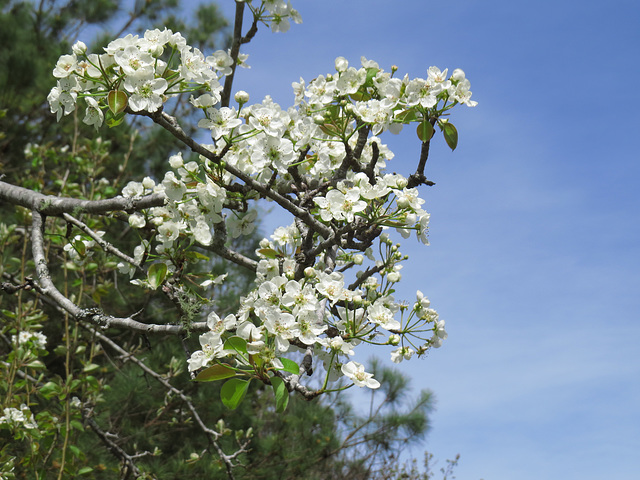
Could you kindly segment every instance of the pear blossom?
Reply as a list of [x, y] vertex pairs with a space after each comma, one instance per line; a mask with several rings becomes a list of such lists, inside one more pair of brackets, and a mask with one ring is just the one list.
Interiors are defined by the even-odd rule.
[[408, 347], [399, 347], [391, 352], [391, 358], [392, 362], [396, 363], [400, 363], [404, 360], [410, 360], [413, 355], [416, 351]]
[[63, 115], [67, 115], [74, 111], [78, 93], [79, 85], [75, 77], [68, 77], [58, 79], [57, 86], [52, 89], [47, 98], [49, 102], [51, 113], [56, 113], [58, 122]]
[[207, 108], [206, 111], [209, 118], [201, 119], [198, 123], [198, 127], [203, 128], [207, 128], [211, 130], [211, 137], [216, 140], [223, 136], [227, 135], [235, 128], [242, 124], [242, 121], [237, 116], [236, 109], [225, 107], [219, 109], [213, 108]]
[[207, 332], [199, 336], [199, 341], [201, 346], [201, 350], [195, 351], [187, 361], [188, 365], [188, 370], [192, 372], [208, 365], [213, 359], [226, 356], [229, 352], [225, 351], [220, 336], [212, 332]]
[[300, 332], [299, 327], [293, 315], [286, 313], [273, 310], [270, 310], [262, 320], [267, 331], [271, 334], [275, 336], [276, 349], [281, 352], [286, 352], [289, 348], [289, 340], [296, 338]]
[[127, 76], [124, 83], [125, 89], [131, 93], [128, 103], [133, 111], [138, 111], [145, 110], [149, 112], [154, 112], [160, 109], [163, 103], [163, 94], [168, 86], [167, 81], [163, 78], [140, 77], [132, 76]]
[[24, 345], [30, 343], [37, 349], [42, 350], [46, 348], [47, 337], [40, 332], [20, 331], [18, 335], [12, 335], [11, 339], [13, 344], [20, 345]]
[[139, 78], [148, 77], [153, 75], [153, 65], [155, 60], [152, 55], [139, 49], [137, 45], [130, 45], [114, 53], [114, 59], [116, 64], [120, 66], [124, 74], [129, 78]]
[[344, 280], [343, 275], [337, 272], [332, 272], [330, 275], [323, 272], [318, 275], [319, 282], [315, 286], [316, 290], [322, 295], [330, 299], [332, 304], [334, 304], [345, 297]]
[[87, 49], [87, 47], [85, 43], [81, 41], [77, 41], [72, 47], [72, 50], [75, 55], [82, 55], [86, 53]]
[[227, 220], [227, 227], [229, 228], [229, 232], [232, 238], [237, 238], [241, 236], [248, 235], [254, 231], [256, 227], [254, 223], [258, 215], [257, 210], [253, 210], [240, 217], [232, 216]]
[[362, 212], [367, 206], [366, 202], [360, 199], [360, 190], [357, 186], [344, 193], [336, 189], [329, 191], [325, 197], [320, 197], [314, 198], [314, 202], [320, 207], [320, 213], [321, 217], [324, 221], [339, 220], [345, 220], [349, 222], [353, 222], [355, 213]]
[[166, 172], [162, 184], [165, 193], [170, 200], [177, 201], [181, 201], [187, 190], [185, 184], [175, 176], [175, 172], [170, 171]]
[[400, 322], [395, 319], [393, 311], [386, 307], [381, 300], [376, 300], [372, 306], [367, 309], [368, 318], [372, 323], [376, 324], [389, 331], [398, 331], [401, 327]]
[[353, 381], [356, 386], [363, 387], [367, 387], [372, 389], [376, 389], [380, 387], [380, 383], [376, 380], [372, 378], [373, 374], [365, 372], [363, 364], [353, 361], [351, 361], [341, 366], [342, 373]]
[[464, 104], [470, 107], [473, 107], [477, 105], [477, 102], [470, 100], [472, 92], [470, 90], [470, 82], [465, 78], [461, 80], [456, 86], [449, 89], [450, 95], [453, 99], [460, 103]]
[[104, 121], [104, 115], [97, 102], [94, 98], [90, 97], [86, 97], [85, 100], [87, 103], [87, 107], [85, 113], [85, 118], [83, 119], [83, 123], [94, 126], [97, 131]]
[[27, 429], [37, 429], [38, 427], [37, 423], [35, 422], [33, 414], [26, 404], [22, 404], [19, 409], [11, 407], [5, 408], [3, 410], [3, 414], [0, 418], [0, 425], [5, 424], [12, 426], [14, 428], [23, 427]]
[[75, 54], [71, 55], [62, 55], [57, 62], [55, 67], [53, 71], [53, 76], [57, 78], [65, 78], [69, 76], [74, 73], [77, 67], [77, 58]]

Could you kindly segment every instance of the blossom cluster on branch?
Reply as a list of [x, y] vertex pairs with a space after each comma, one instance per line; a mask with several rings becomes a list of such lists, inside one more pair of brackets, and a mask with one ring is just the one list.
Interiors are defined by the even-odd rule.
[[[242, 299], [239, 311], [221, 318], [212, 310], [206, 318], [207, 331], [199, 336], [200, 348], [187, 359], [192, 373], [203, 368], [196, 380], [227, 380], [227, 399], [232, 407], [253, 378], [273, 385], [277, 394], [280, 383], [309, 397], [332, 389], [331, 383], [345, 375], [355, 385], [376, 388], [381, 385], [352, 358], [359, 344], [392, 345], [391, 359], [396, 363], [440, 346], [447, 335], [442, 321], [420, 290], [412, 304], [399, 302], [393, 296], [395, 284], [401, 280], [402, 262], [407, 259], [384, 230], [394, 229], [407, 239], [414, 231], [421, 243], [428, 244], [429, 217], [417, 187], [428, 183], [424, 173], [429, 144], [438, 126], [450, 148], [455, 149], [459, 133], [448, 120], [449, 110], [458, 105], [474, 106], [469, 81], [461, 69], [428, 68], [425, 78], [397, 77], [395, 65], [389, 72], [365, 57], [356, 68], [341, 56], [335, 60], [335, 72], [293, 83], [294, 105], [285, 109], [268, 97], [250, 106], [248, 93], [239, 90], [234, 96], [235, 106], [224, 96], [237, 66], [245, 62], [237, 47], [249, 38], [237, 39], [230, 52], [218, 51], [208, 56], [189, 45], [180, 33], [158, 29], [112, 41], [101, 54], [90, 53], [82, 42], [74, 44], [73, 53], [59, 58], [52, 75], [59, 79], [48, 97], [51, 109], [59, 119], [75, 110], [81, 98], [86, 104], [84, 122], [97, 128], [105, 121], [114, 127], [129, 114], [145, 115], [170, 132], [197, 156], [187, 162], [180, 153], [169, 158], [170, 169], [160, 181], [149, 178], [126, 185], [123, 197], [138, 200], [154, 194], [164, 196], [165, 204], [129, 211], [128, 222], [144, 239], [131, 257], [124, 256], [119, 268], [139, 287], [171, 291], [181, 284], [185, 249], [213, 252], [254, 272], [257, 286]], [[291, 215], [293, 221], [262, 241], [254, 259], [228, 248], [228, 239], [252, 233], [255, 227], [257, 201], [273, 202]], [[408, 177], [385, 169], [394, 155], [379, 137], [387, 131], [397, 134], [407, 125], [414, 125], [422, 150], [416, 172]], [[187, 135], [163, 107], [174, 96], [189, 93], [192, 106], [203, 114], [197, 126], [210, 132], [211, 143], [202, 144]], [[256, 22], [268, 23], [274, 31], [287, 31], [290, 20], [300, 23], [299, 14], [283, 1], [262, 1], [259, 7], [248, 2]], [[325, 376], [314, 393], [299, 384], [300, 375], [312, 373], [311, 361], [323, 361]], [[290, 358], [290, 352], [300, 352], [306, 358], [299, 365]], [[96, 244], [81, 240], [82, 256]], [[225, 281], [220, 277], [207, 279], [202, 286]]]

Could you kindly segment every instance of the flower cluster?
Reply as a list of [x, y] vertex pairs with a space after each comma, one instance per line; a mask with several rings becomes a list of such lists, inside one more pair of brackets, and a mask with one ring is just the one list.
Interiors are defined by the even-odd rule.
[[22, 331], [17, 335], [12, 335], [12, 343], [16, 344], [17, 346], [30, 345], [34, 348], [39, 350], [43, 350], [46, 348], [47, 338], [43, 333], [37, 332]]
[[51, 112], [56, 114], [58, 119], [74, 111], [79, 97], [84, 98], [86, 105], [84, 123], [98, 127], [102, 125], [106, 115], [111, 126], [122, 120], [120, 116], [127, 107], [134, 112], [157, 112], [168, 99], [179, 94], [197, 89], [206, 91], [214, 104], [219, 101], [222, 88], [218, 80], [231, 73], [232, 59], [225, 51], [218, 51], [207, 57], [196, 48], [188, 46], [183, 36], [166, 29], [148, 30], [143, 37], [130, 34], [109, 43], [103, 54], [89, 54], [85, 43], [77, 42], [73, 47], [73, 53], [61, 56], [52, 73], [59, 80], [48, 96]]
[[273, 32], [285, 32], [289, 30], [290, 26], [290, 20], [297, 24], [302, 23], [302, 19], [298, 11], [294, 9], [289, 1], [279, 0], [263, 0], [258, 7], [254, 6], [252, 0], [245, 0], [254, 15], [258, 20], [271, 27]]
[[[242, 299], [239, 311], [222, 319], [213, 311], [207, 316], [208, 331], [199, 337], [200, 347], [188, 361], [190, 372], [213, 365], [233, 369], [234, 374], [265, 378], [286, 367], [285, 355], [292, 351], [310, 352], [324, 364], [327, 382], [346, 375], [355, 385], [376, 388], [380, 385], [358, 362], [350, 359], [359, 344], [394, 345], [391, 358], [396, 363], [440, 346], [447, 335], [443, 323], [420, 291], [413, 308], [393, 299], [394, 285], [400, 281], [403, 256], [384, 230], [394, 229], [405, 239], [414, 232], [421, 243], [428, 244], [429, 217], [414, 180], [386, 170], [394, 155], [379, 137], [386, 132], [399, 133], [405, 125], [416, 124], [419, 141], [429, 143], [438, 126], [452, 150], [457, 144], [457, 130], [446, 118], [455, 105], [476, 106], [471, 99], [470, 83], [463, 71], [429, 67], [424, 78], [395, 77], [396, 66], [386, 73], [376, 62], [363, 57], [357, 69], [341, 56], [335, 60], [336, 72], [293, 83], [294, 105], [285, 109], [268, 97], [250, 106], [248, 93], [239, 90], [234, 96], [237, 106], [221, 105], [221, 79], [232, 71], [234, 59], [221, 50], [208, 57], [188, 45], [178, 32], [151, 30], [142, 37], [130, 36], [110, 42], [103, 55], [87, 54], [85, 46], [76, 43], [73, 54], [61, 57], [54, 72], [59, 82], [49, 96], [52, 112], [60, 117], [74, 110], [78, 96], [87, 100], [86, 123], [100, 125], [105, 115], [116, 123], [124, 112], [157, 112], [168, 98], [182, 92], [199, 92], [190, 98], [191, 105], [203, 113], [198, 126], [210, 132], [212, 144], [192, 147], [200, 155], [187, 161], [178, 153], [169, 159], [171, 168], [158, 183], [152, 177], [126, 185], [122, 195], [135, 199], [153, 193], [165, 195], [165, 205], [131, 213], [129, 223], [134, 229], [153, 228], [155, 245], [154, 266], [164, 263], [152, 279], [131, 281], [154, 289], [180, 269], [173, 254], [195, 243], [215, 251], [229, 239], [252, 233], [257, 216], [250, 203], [260, 200], [276, 202], [294, 216], [292, 225], [277, 228], [269, 239], [263, 239], [256, 253], [258, 259], [239, 262], [255, 270], [257, 286]], [[286, 31], [290, 20], [299, 21], [298, 13], [282, 0], [269, 0], [255, 6], [247, 2], [255, 17], [271, 26], [274, 31]], [[133, 264], [119, 263], [120, 270], [133, 277], [147, 259], [152, 243], [146, 240], [134, 250]], [[74, 249], [91, 247], [77, 238]]]
[[0, 426], [6, 425], [12, 428], [38, 429], [38, 426], [34, 419], [33, 414], [27, 405], [22, 404], [19, 410], [12, 407], [4, 408], [2, 417], [0, 415]]

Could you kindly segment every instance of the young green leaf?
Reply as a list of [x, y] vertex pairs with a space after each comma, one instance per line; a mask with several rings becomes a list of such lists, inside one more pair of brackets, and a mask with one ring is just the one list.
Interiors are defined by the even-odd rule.
[[247, 391], [250, 381], [237, 378], [233, 378], [226, 381], [221, 388], [221, 400], [226, 407], [234, 411], [243, 399]]
[[73, 241], [73, 247], [80, 256], [83, 257], [86, 255], [86, 245], [82, 240], [78, 239]]
[[194, 380], [203, 382], [214, 381], [229, 378], [235, 376], [235, 370], [226, 366], [221, 364], [217, 364], [205, 369], [198, 373]]
[[224, 350], [234, 350], [240, 353], [247, 354], [247, 341], [241, 337], [237, 336], [231, 336], [224, 344]]
[[126, 93], [120, 90], [111, 90], [108, 94], [107, 99], [107, 103], [110, 111], [115, 115], [123, 112], [127, 106], [128, 100]]
[[299, 374], [299, 365], [294, 361], [290, 359], [284, 357], [280, 358], [280, 359], [283, 365], [283, 370], [289, 373], [295, 374]]
[[166, 263], [156, 263], [151, 265], [148, 271], [147, 278], [148, 282], [152, 289], [157, 289], [162, 283], [165, 279], [167, 274], [168, 269]]
[[453, 152], [457, 146], [458, 140], [458, 133], [456, 127], [452, 124], [448, 122], [442, 122], [441, 125], [443, 132], [444, 137], [446, 142]]
[[418, 137], [423, 143], [429, 141], [432, 137], [434, 133], [433, 127], [429, 121], [425, 119], [419, 125], [418, 123], [417, 132]]
[[257, 252], [262, 255], [266, 257], [271, 259], [275, 259], [278, 255], [276, 251], [272, 249], [268, 248], [263, 248], [265, 249], [259, 249]]
[[395, 114], [395, 119], [405, 124], [411, 123], [412, 122], [416, 120], [416, 112], [412, 109], [408, 110], [404, 110], [396, 115]]
[[123, 122], [126, 115], [125, 112], [122, 112], [117, 114], [113, 114], [110, 110], [106, 111], [105, 119], [105, 123], [109, 126], [107, 127], [111, 128], [115, 127]]
[[289, 399], [289, 393], [283, 380], [283, 379], [277, 376], [270, 377], [270, 381], [274, 391], [276, 402], [276, 412], [281, 413], [285, 411], [287, 407]]

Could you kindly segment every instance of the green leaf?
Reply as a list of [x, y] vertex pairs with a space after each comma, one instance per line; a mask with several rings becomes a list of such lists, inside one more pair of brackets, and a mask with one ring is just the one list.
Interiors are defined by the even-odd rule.
[[185, 255], [188, 259], [196, 261], [196, 260], [209, 261], [210, 259], [209, 257], [195, 251], [189, 251]]
[[39, 360], [34, 360], [26, 364], [27, 367], [35, 369], [41, 369], [45, 368], [45, 365]]
[[299, 365], [294, 361], [290, 359], [284, 357], [280, 359], [283, 365], [283, 370], [289, 373], [295, 374], [299, 374]]
[[418, 137], [423, 143], [429, 141], [432, 137], [434, 133], [433, 127], [428, 120], [424, 119], [417, 127], [417, 133]]
[[92, 363], [91, 363], [84, 366], [83, 371], [86, 373], [93, 373], [100, 369], [100, 365]]
[[54, 395], [58, 395], [61, 391], [60, 386], [53, 382], [47, 382], [46, 384], [41, 387], [40, 386], [39, 392], [42, 396], [48, 399], [52, 398]]
[[368, 87], [373, 86], [373, 80], [381, 69], [373, 67], [369, 67], [366, 71], [367, 71], [366, 81], [365, 79], [364, 86]]
[[68, 447], [76, 458], [81, 458], [82, 454], [82, 452], [77, 446], [73, 445], [69, 445]]
[[166, 263], [156, 263], [151, 265], [148, 271], [147, 279], [152, 289], [157, 289], [162, 283], [166, 277], [168, 269]]
[[250, 381], [236, 378], [233, 378], [226, 381], [221, 388], [221, 399], [223, 404], [229, 409], [234, 410], [240, 403], [243, 399], [247, 391]]
[[411, 110], [405, 110], [399, 113], [395, 116], [395, 119], [405, 124], [411, 123], [412, 122], [416, 120], [416, 114], [414, 110], [410, 109]]
[[86, 254], [86, 245], [83, 240], [78, 239], [73, 241], [73, 246], [77, 253], [83, 258]]
[[237, 336], [231, 336], [224, 344], [224, 350], [234, 350], [240, 353], [247, 354], [247, 341], [241, 337]]
[[89, 473], [93, 472], [93, 468], [91, 467], [85, 466], [87, 467], [82, 467], [82, 468], [78, 470], [77, 474], [80, 475], [88, 474]]
[[85, 431], [84, 430], [84, 425], [78, 420], [71, 420], [70, 423], [71, 427], [81, 432]]
[[443, 131], [443, 134], [446, 142], [453, 152], [457, 146], [458, 142], [458, 133], [456, 127], [452, 124], [448, 122], [441, 122], [440, 125]]
[[229, 378], [235, 376], [235, 370], [232, 369], [225, 365], [217, 364], [203, 370], [195, 377], [195, 381], [207, 382], [208, 381], [214, 381]]
[[118, 90], [111, 90], [108, 94], [107, 99], [107, 103], [110, 111], [115, 115], [122, 113], [126, 108], [128, 102], [128, 98], [125, 92]]
[[109, 128], [112, 128], [117, 126], [123, 122], [126, 115], [124, 111], [118, 114], [114, 114], [109, 110], [106, 111], [105, 122]]
[[266, 257], [271, 259], [275, 259], [276, 258], [278, 254], [275, 250], [268, 248], [263, 248], [265, 249], [260, 249], [256, 252]]
[[283, 379], [277, 376], [270, 377], [270, 381], [274, 391], [276, 402], [276, 412], [281, 413], [285, 411], [287, 407], [289, 399], [289, 393], [283, 380]]

